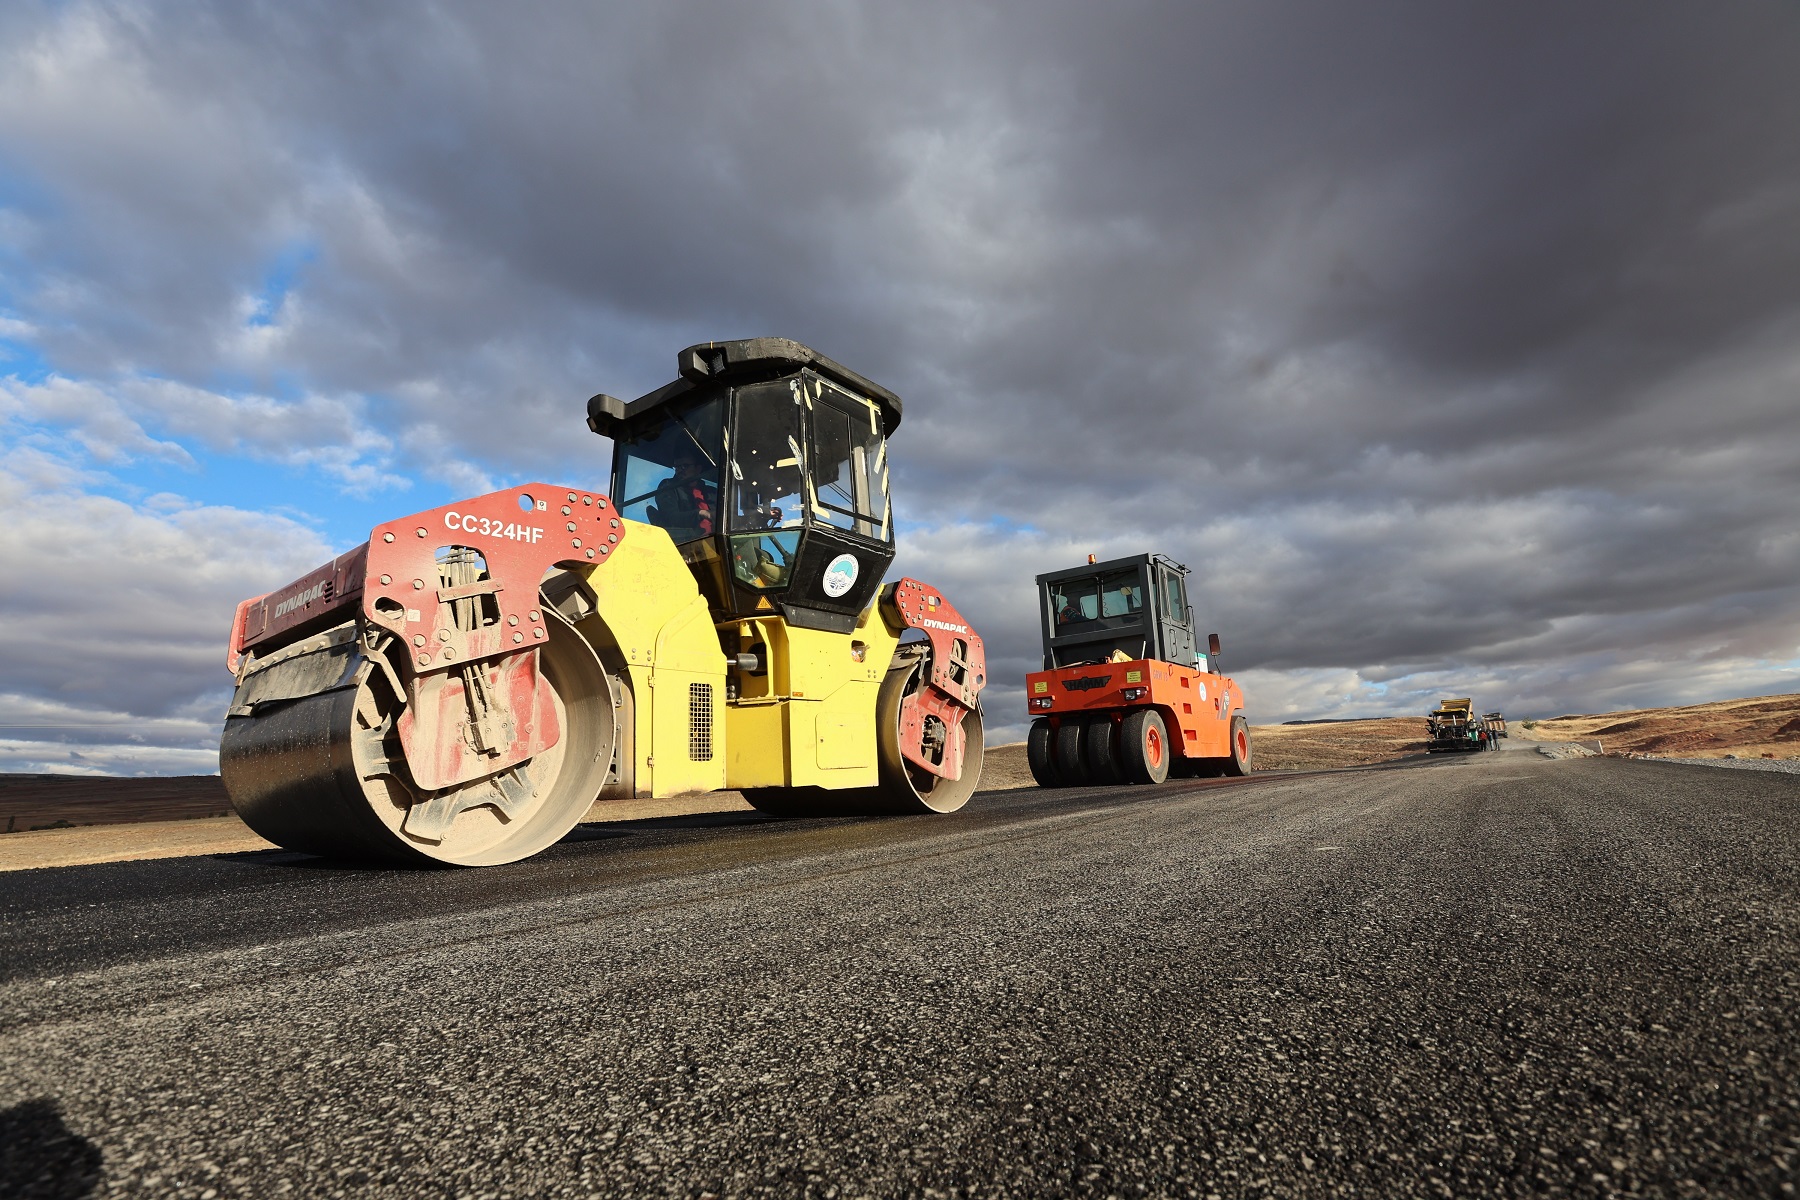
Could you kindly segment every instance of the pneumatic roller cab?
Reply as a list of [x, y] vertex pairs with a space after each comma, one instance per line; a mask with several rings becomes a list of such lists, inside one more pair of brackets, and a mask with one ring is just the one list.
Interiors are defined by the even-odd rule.
[[367, 542], [278, 591], [239, 604], [228, 655], [238, 682], [221, 741], [221, 773], [235, 807], [257, 833], [290, 848], [337, 857], [487, 866], [537, 854], [606, 800], [736, 788], [769, 813], [951, 812], [965, 804], [981, 775], [983, 642], [939, 592], [915, 579], [882, 580], [895, 554], [886, 442], [901, 420], [897, 396], [794, 341], [757, 339], [693, 346], [678, 356], [679, 379], [630, 403], [598, 395], [588, 405], [589, 428], [614, 440], [611, 493], [528, 483], [376, 526]]
[[1186, 591], [1187, 568], [1160, 554], [1142, 554], [1048, 573], [1037, 577], [1045, 669], [1027, 675], [1027, 704], [1031, 719], [1026, 754], [1035, 782], [1044, 787], [1161, 783], [1171, 776], [1246, 775], [1251, 769], [1251, 743], [1241, 687], [1219, 669], [1219, 637], [1210, 634], [1206, 651], [1199, 650]]

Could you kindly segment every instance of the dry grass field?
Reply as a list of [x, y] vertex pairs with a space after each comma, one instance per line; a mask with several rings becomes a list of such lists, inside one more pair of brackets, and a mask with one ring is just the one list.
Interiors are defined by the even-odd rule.
[[1324, 769], [1368, 765], [1426, 752], [1426, 725], [1422, 716], [1284, 725], [1260, 725], [1251, 727], [1255, 771]]
[[[1601, 741], [1608, 752], [1685, 757], [1751, 757], [1800, 758], [1800, 694], [1737, 699], [1683, 707], [1564, 716], [1537, 722], [1529, 731], [1517, 720], [1509, 724], [1515, 741]], [[218, 776], [147, 778], [0, 774], [0, 833], [59, 827], [153, 822], [209, 817], [231, 812]], [[1252, 727], [1255, 766], [1258, 771], [1327, 769], [1375, 764], [1425, 752], [1425, 722], [1421, 716], [1291, 725], [1261, 725]], [[988, 748], [981, 791], [998, 791], [1033, 786], [1022, 743]]]
[[1565, 741], [1600, 739], [1606, 751], [1676, 757], [1773, 757], [1783, 759], [1800, 757], [1800, 693], [1729, 700], [1675, 708], [1636, 710], [1590, 715], [1566, 715], [1536, 723], [1532, 730], [1514, 730], [1540, 740]]
[[217, 775], [138, 778], [96, 776], [0, 774], [0, 832], [21, 832], [54, 827], [151, 822], [211, 817], [232, 813], [221, 779]]
[[[1599, 740], [1607, 752], [1678, 757], [1800, 758], [1800, 695], [1779, 695], [1728, 700], [1684, 707], [1623, 711], [1605, 714], [1567, 715], [1535, 722], [1509, 721], [1513, 741], [1575, 742]], [[1425, 724], [1422, 716], [1300, 725], [1254, 726], [1252, 731], [1258, 770], [1311, 769], [1363, 765], [1425, 752]]]

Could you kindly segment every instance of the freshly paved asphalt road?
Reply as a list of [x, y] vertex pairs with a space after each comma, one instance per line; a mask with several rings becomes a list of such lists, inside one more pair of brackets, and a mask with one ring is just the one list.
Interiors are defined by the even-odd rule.
[[925, 1195], [1789, 1195], [1800, 1181], [1800, 778], [1598, 758], [1557, 763], [1516, 752], [1325, 775], [1131, 789], [988, 794], [954, 818], [785, 823], [729, 815], [603, 829], [520, 866], [473, 872], [361, 872], [276, 854], [20, 872], [0, 880], [0, 1195]]

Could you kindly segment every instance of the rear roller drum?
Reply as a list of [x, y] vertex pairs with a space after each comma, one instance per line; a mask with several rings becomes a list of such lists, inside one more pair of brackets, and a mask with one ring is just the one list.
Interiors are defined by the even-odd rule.
[[[617, 730], [610, 686], [601, 665], [584, 640], [548, 606], [543, 609], [550, 637], [540, 650], [540, 673], [550, 688], [561, 737], [552, 747], [503, 771], [431, 793], [415, 789], [395, 725], [403, 705], [381, 664], [364, 658], [332, 690], [258, 705], [254, 715], [228, 718], [221, 744], [221, 774], [234, 806], [253, 831], [285, 848], [331, 857], [417, 864], [492, 865], [524, 859], [558, 841], [586, 814], [610, 767]], [[281, 663], [270, 671], [304, 670]]]
[[770, 815], [786, 817], [950, 813], [964, 807], [978, 785], [983, 765], [983, 722], [980, 710], [955, 707], [963, 737], [964, 755], [959, 779], [949, 780], [925, 770], [904, 758], [900, 742], [904, 716], [929, 685], [929, 656], [907, 647], [897, 655], [882, 684], [876, 703], [878, 784], [871, 788], [829, 789], [814, 787], [746, 789], [744, 796], [755, 808]]
[[876, 788], [883, 798], [876, 810], [898, 813], [949, 813], [959, 810], [969, 801], [979, 783], [984, 760], [983, 721], [980, 709], [953, 708], [959, 715], [964, 748], [960, 777], [951, 781], [914, 765], [902, 755], [900, 741], [903, 712], [929, 685], [930, 657], [922, 655], [906, 665], [904, 658], [887, 672], [877, 703], [877, 744], [881, 783]]

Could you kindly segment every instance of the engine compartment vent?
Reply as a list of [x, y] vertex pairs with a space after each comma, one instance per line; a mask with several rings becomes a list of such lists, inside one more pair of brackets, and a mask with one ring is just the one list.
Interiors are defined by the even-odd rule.
[[713, 688], [711, 684], [696, 682], [689, 685], [690, 708], [689, 741], [689, 757], [692, 762], [710, 762], [713, 757], [712, 726], [713, 722]]

